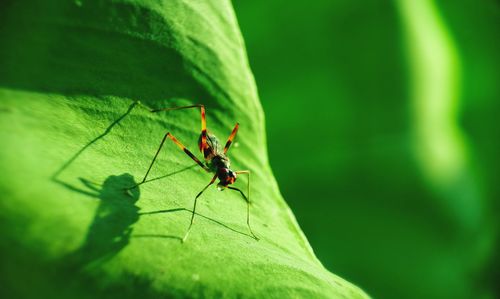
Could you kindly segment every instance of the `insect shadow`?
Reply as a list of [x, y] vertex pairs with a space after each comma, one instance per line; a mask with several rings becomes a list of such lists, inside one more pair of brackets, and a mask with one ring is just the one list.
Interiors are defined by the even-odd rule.
[[103, 133], [93, 139], [79, 150], [58, 169], [52, 176], [52, 180], [58, 183], [63, 183], [58, 178], [62, 172], [68, 168], [79, 156], [95, 143], [110, 133], [114, 126], [120, 123], [134, 108], [138, 104], [135, 102], [128, 107], [127, 111], [114, 121], [107, 127]]
[[[85, 188], [80, 188], [65, 183], [61, 183], [66, 187], [73, 191], [78, 192], [99, 200], [99, 204], [95, 212], [94, 217], [87, 231], [83, 244], [75, 251], [68, 255], [65, 259], [67, 264], [77, 268], [87, 267], [91, 268], [105, 262], [113, 257], [128, 245], [132, 237], [157, 237], [182, 241], [182, 237], [166, 234], [162, 235], [144, 234], [135, 236], [133, 233], [134, 225], [142, 215], [159, 213], [164, 211], [156, 211], [145, 213], [140, 213], [140, 207], [136, 204], [140, 197], [140, 188], [135, 188], [129, 191], [127, 188], [135, 183], [134, 178], [131, 174], [126, 173], [118, 175], [109, 175], [102, 184], [96, 183], [83, 178], [78, 178]], [[190, 166], [180, 170], [149, 180], [148, 182], [165, 178], [187, 170], [195, 166]], [[183, 209], [172, 209], [172, 212], [179, 210], [184, 210]]]
[[[203, 218], [223, 227], [229, 230], [242, 235], [249, 237], [254, 237], [249, 234], [235, 229], [219, 221], [201, 214], [196, 212], [195, 211], [195, 215]], [[138, 213], [142, 216], [168, 213], [184, 211], [192, 215], [192, 210], [185, 208], [172, 208], [174, 209], [169, 209], [153, 211], [149, 212], [144, 212]], [[136, 238], [147, 237], [167, 238], [171, 238], [174, 236], [159, 234], [134, 234], [132, 237]], [[175, 237], [179, 239], [183, 242], [183, 238]]]
[[140, 189], [132, 190], [125, 195], [123, 188], [134, 182], [133, 176], [127, 173], [116, 176], [112, 175], [107, 178], [102, 185], [94, 183], [82, 178], [79, 179], [88, 190], [72, 190], [83, 193], [87, 195], [100, 200], [91, 224], [88, 229], [83, 245], [68, 257], [74, 266], [75, 264], [91, 266], [94, 264], [99, 264], [111, 258], [119, 252], [129, 243], [134, 224], [139, 218], [138, 212], [140, 209], [136, 204], [140, 196]]

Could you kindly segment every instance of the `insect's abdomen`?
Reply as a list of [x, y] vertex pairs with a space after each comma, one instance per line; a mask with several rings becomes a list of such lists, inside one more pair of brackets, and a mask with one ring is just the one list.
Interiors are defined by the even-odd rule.
[[201, 134], [198, 141], [198, 145], [200, 150], [203, 154], [206, 161], [210, 161], [211, 160], [220, 153], [222, 152], [221, 149], [220, 144], [218, 140], [215, 136], [211, 134], [207, 134], [206, 143], [206, 147], [202, 149], [202, 134]]

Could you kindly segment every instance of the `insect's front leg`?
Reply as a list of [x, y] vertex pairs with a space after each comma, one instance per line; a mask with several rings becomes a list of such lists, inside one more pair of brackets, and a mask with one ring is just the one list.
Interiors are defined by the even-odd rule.
[[240, 193], [247, 204], [247, 225], [249, 230], [251, 234], [255, 240], [259, 240], [259, 238], [254, 234], [250, 224], [250, 203], [251, 205], [250, 197], [250, 171], [248, 170], [244, 170], [240, 171], [237, 171], [234, 173], [239, 174], [246, 174], [248, 175], [247, 188], [247, 195], [246, 195], [238, 188], [230, 186], [228, 186], [228, 189], [234, 190], [239, 192]]
[[182, 240], [182, 242], [185, 242], [188, 236], [194, 221], [195, 214], [196, 210], [197, 202], [198, 199], [206, 189], [214, 183], [217, 178], [217, 174], [215, 174], [207, 186], [206, 186], [199, 192], [195, 198], [192, 212], [192, 216], [190, 222], [190, 224], [187, 231], [186, 231], [185, 235]]

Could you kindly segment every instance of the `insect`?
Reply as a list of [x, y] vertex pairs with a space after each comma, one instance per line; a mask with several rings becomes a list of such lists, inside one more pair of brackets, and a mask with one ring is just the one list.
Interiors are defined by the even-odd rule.
[[[202, 193], [218, 179], [217, 188], [221, 191], [227, 189], [233, 190], [239, 192], [247, 204], [247, 223], [248, 229], [251, 235], [255, 240], [259, 240], [252, 230], [250, 224], [250, 170], [233, 171], [230, 167], [230, 160], [226, 155], [239, 129], [238, 122], [233, 129], [223, 149], [222, 149], [219, 141], [215, 135], [211, 134], [207, 131], [206, 124], [205, 109], [204, 105], [198, 104], [196, 105], [157, 109], [150, 109], [143, 105], [142, 106], [154, 113], [193, 108], [200, 108], [201, 112], [201, 133], [198, 142], [199, 149], [204, 157], [206, 163], [203, 163], [189, 150], [169, 132], [165, 134], [142, 181], [133, 187], [136, 187], [146, 182], [147, 177], [157, 158], [167, 138], [174, 142], [178, 147], [207, 172], [214, 174], [209, 183], [196, 195], [189, 226], [182, 240], [183, 243], [187, 238], [192, 228], [196, 212], [197, 202]], [[238, 188], [231, 186], [237, 179], [239, 174], [244, 174], [248, 175], [247, 190], [247, 196]]]

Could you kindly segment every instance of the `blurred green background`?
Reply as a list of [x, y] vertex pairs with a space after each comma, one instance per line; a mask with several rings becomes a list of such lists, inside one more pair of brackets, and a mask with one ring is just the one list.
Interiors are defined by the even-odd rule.
[[320, 259], [328, 269], [360, 286], [375, 298], [500, 298], [498, 237], [500, 146], [498, 116], [500, 109], [500, 2], [495, 0], [429, 1], [400, 0], [396, 1], [372, 0], [253, 1], [233, 0], [266, 115], [270, 160], [282, 192]]

